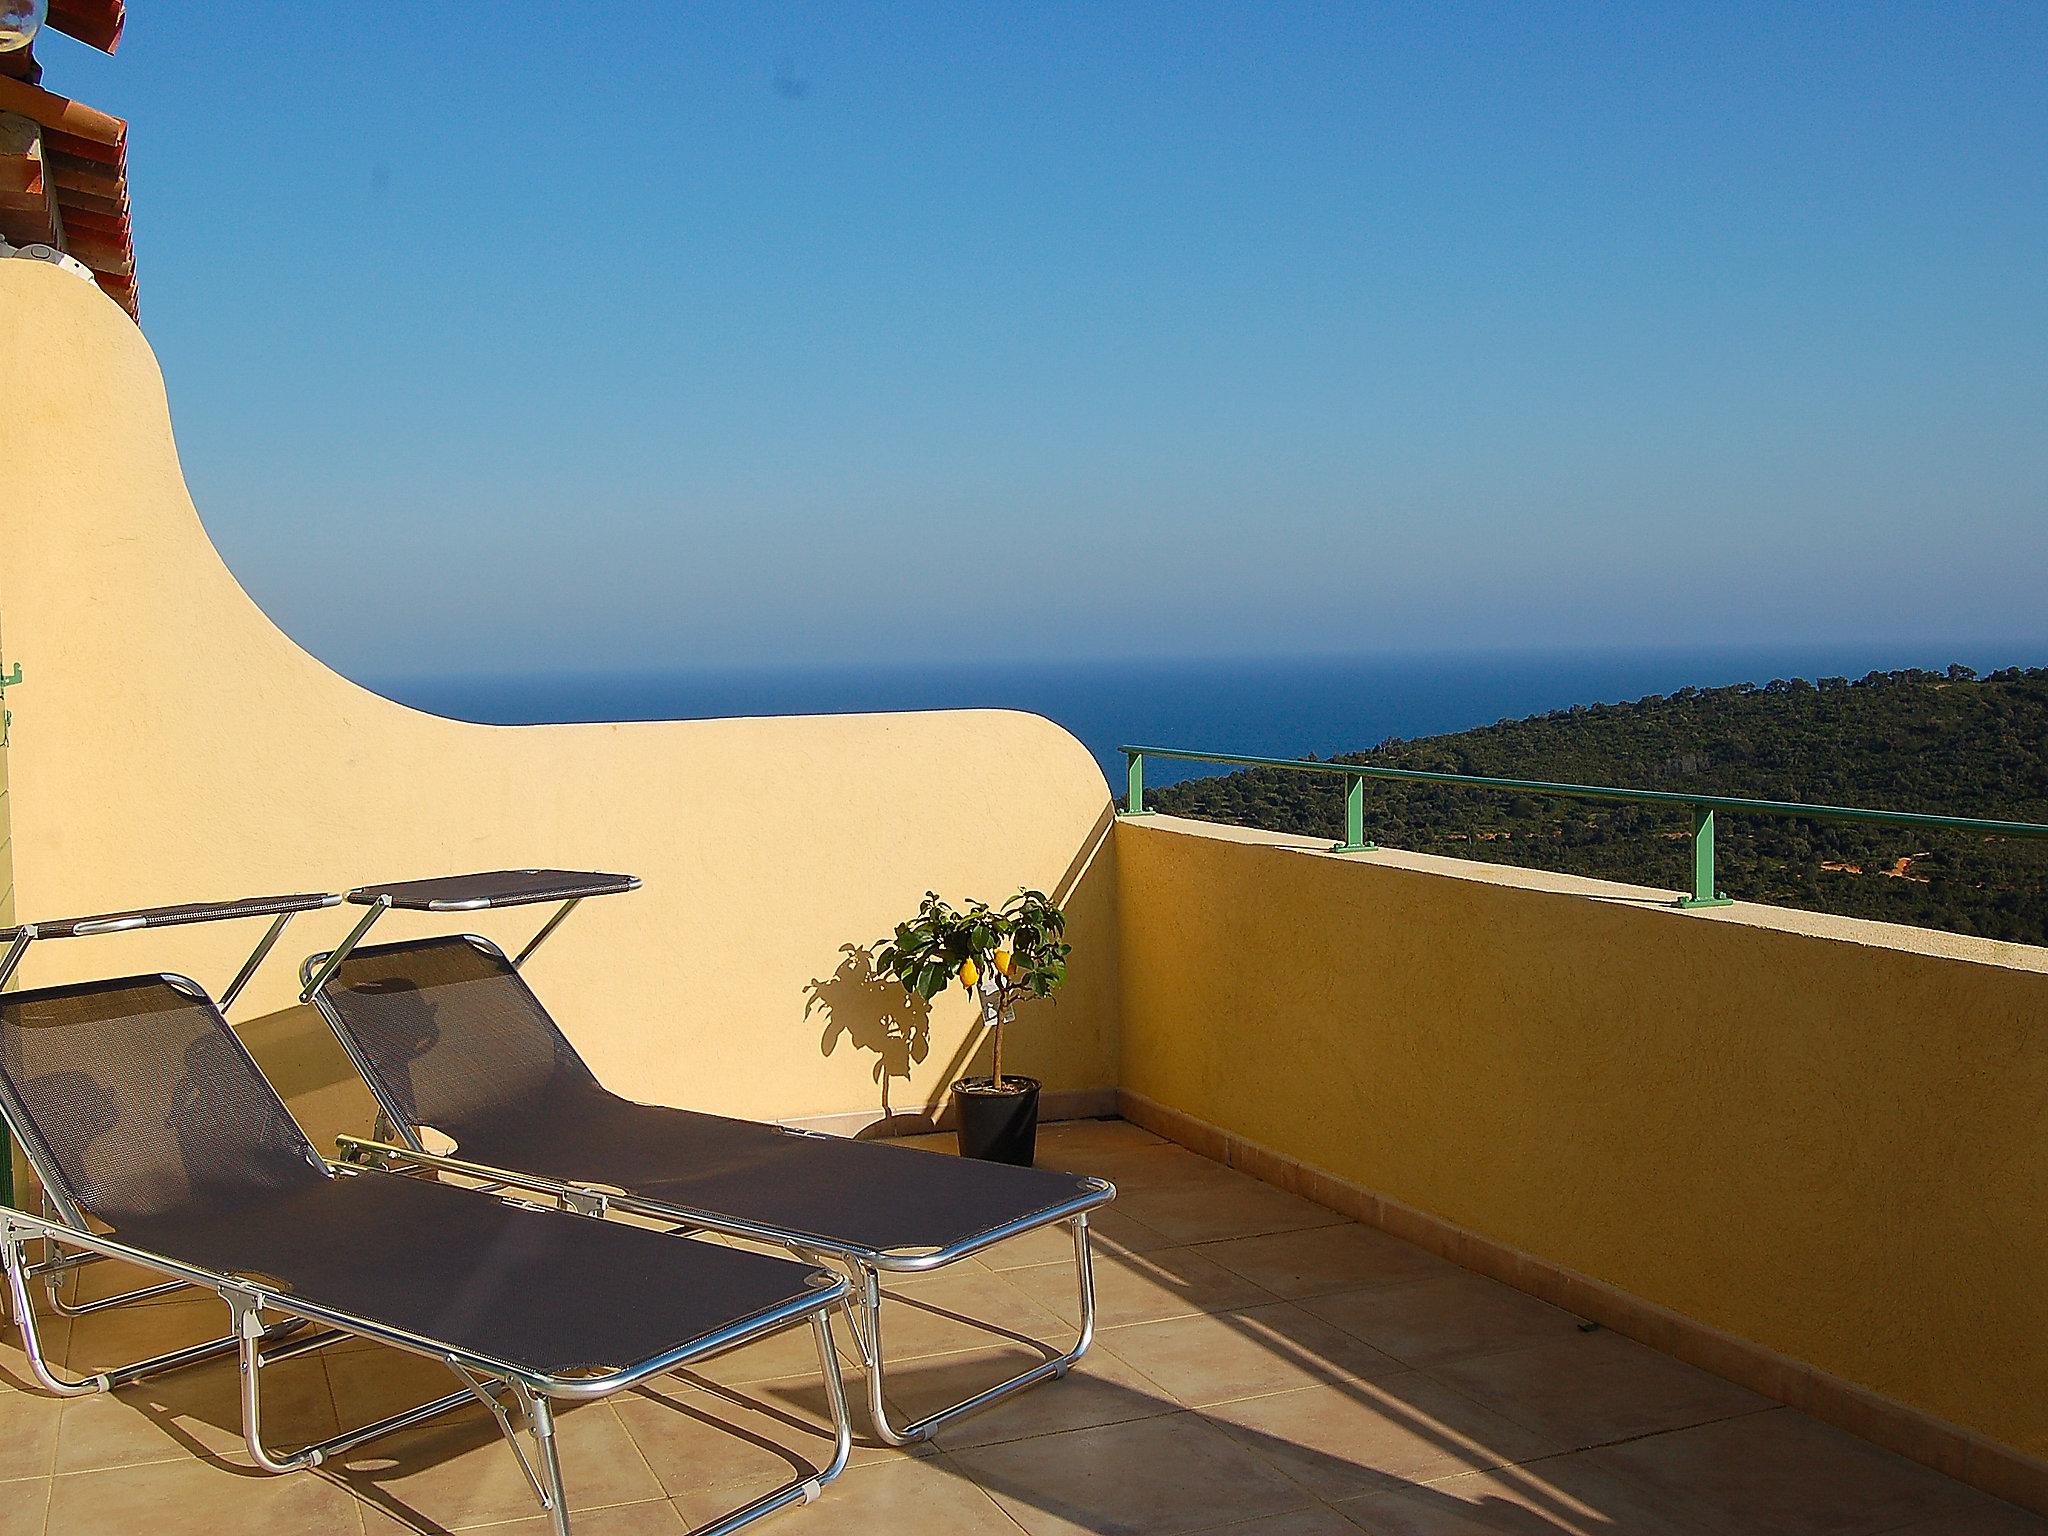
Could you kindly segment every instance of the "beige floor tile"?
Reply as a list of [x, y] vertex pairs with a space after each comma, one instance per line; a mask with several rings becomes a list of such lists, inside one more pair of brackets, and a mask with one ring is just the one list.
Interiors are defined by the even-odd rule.
[[[357, 1448], [332, 1469], [355, 1496], [401, 1516], [451, 1528], [523, 1518], [536, 1512], [535, 1496], [495, 1423], [480, 1407]], [[608, 1403], [582, 1405], [557, 1416], [557, 1443], [569, 1507], [573, 1511], [660, 1498], [661, 1486]]]
[[1015, 1285], [1011, 1274], [1000, 1275], [977, 1266], [956, 1265], [933, 1274], [885, 1282], [885, 1298], [882, 1309], [882, 1339], [885, 1359], [895, 1361], [985, 1347], [1017, 1338], [1056, 1341], [1063, 1331], [1059, 1317], [1031, 1294]]
[[1579, 1449], [1771, 1408], [1770, 1400], [1618, 1335], [1603, 1331], [1557, 1339], [1522, 1350], [1466, 1358], [1434, 1367], [1432, 1374], [1507, 1418], [1543, 1432], [1562, 1450]]
[[146, 1533], [150, 1536], [221, 1536], [225, 1533], [260, 1532], [265, 1536], [351, 1536], [360, 1529], [357, 1511], [347, 1492], [326, 1476], [310, 1471], [276, 1476], [221, 1467], [192, 1457], [177, 1460], [60, 1476], [53, 1479], [48, 1530], [63, 1533]]
[[[717, 1383], [735, 1385], [807, 1375], [818, 1377], [820, 1366], [813, 1330], [808, 1325], [787, 1329], [693, 1367], [692, 1374]], [[836, 1346], [849, 1369], [849, 1377], [858, 1358], [850, 1333], [850, 1326], [842, 1312], [833, 1312], [831, 1322]]]
[[[1063, 1378], [1045, 1381], [948, 1425], [937, 1437], [942, 1449], [956, 1449], [1177, 1412], [1180, 1406], [1099, 1342]], [[1038, 1363], [1044, 1356], [1020, 1347], [1005, 1347], [915, 1361], [890, 1374], [886, 1391], [899, 1424], [919, 1420]]]
[[1274, 1304], [1252, 1309], [1176, 1319], [1109, 1330], [1102, 1339], [1108, 1348], [1182, 1403], [1194, 1407], [1332, 1382], [1383, 1380], [1407, 1369], [1360, 1339], [1290, 1304]]
[[0, 1484], [0, 1536], [41, 1536], [45, 1529], [52, 1482], [50, 1478], [33, 1478]]
[[[1058, 1263], [1073, 1267], [1074, 1255], [1071, 1227], [1042, 1227], [999, 1244], [975, 1256], [985, 1268], [1001, 1271]], [[1163, 1236], [1110, 1206], [1090, 1214], [1091, 1251], [1099, 1261], [1104, 1255], [1144, 1252], [1170, 1246]]]
[[910, 1149], [928, 1151], [950, 1155], [957, 1155], [957, 1134], [949, 1130], [909, 1136], [884, 1138], [891, 1145]]
[[464, 1384], [441, 1362], [393, 1348], [381, 1347], [369, 1350], [322, 1351], [334, 1411], [341, 1426], [357, 1427], [456, 1391]]
[[1170, 1536], [1313, 1506], [1314, 1501], [1296, 1484], [1195, 1415], [1181, 1414], [1034, 1438], [954, 1453], [954, 1459], [1032, 1536]]
[[1969, 1506], [1886, 1531], [1883, 1536], [2048, 1536], [2048, 1519], [1988, 1497], [1977, 1500], [1960, 1495]]
[[[824, 1488], [817, 1503], [793, 1513], [774, 1517], [797, 1536], [1017, 1536], [1017, 1529], [999, 1507], [943, 1456], [896, 1460], [850, 1469]], [[737, 1503], [732, 1489], [685, 1494], [675, 1504], [692, 1527], [704, 1523]]]
[[1479, 1275], [1460, 1270], [1434, 1279], [1313, 1298], [1302, 1303], [1308, 1310], [1409, 1364], [1427, 1366], [1474, 1355], [1500, 1353], [1520, 1347], [1576, 1337], [1579, 1319], [1539, 1300]]
[[1122, 1211], [1176, 1243], [1191, 1244], [1336, 1224], [1345, 1220], [1338, 1213], [1231, 1170], [1211, 1164], [1204, 1173], [1153, 1188], [1119, 1186], [1117, 1205]]
[[[822, 1469], [834, 1449], [822, 1382], [815, 1376], [710, 1389], [671, 1378], [613, 1400], [615, 1411], [669, 1496], [736, 1484], [756, 1484], [763, 1488]], [[849, 1402], [855, 1430], [851, 1464], [864, 1464], [906, 1454], [873, 1441], [859, 1402]]]
[[153, 1355], [230, 1334], [232, 1322], [228, 1307], [215, 1296], [196, 1295], [190, 1299], [151, 1305], [118, 1307], [71, 1321], [62, 1361], [72, 1374], [107, 1369]]
[[[66, 1299], [76, 1303], [89, 1302], [132, 1290], [161, 1284], [167, 1276], [113, 1259], [106, 1259], [77, 1270], [69, 1278]], [[185, 1287], [157, 1297], [140, 1300], [126, 1305], [146, 1306], [205, 1298], [209, 1293], [192, 1287]]]
[[[246, 1465], [241, 1419], [239, 1369], [234, 1359], [220, 1359], [140, 1382], [119, 1391], [66, 1401], [59, 1422], [55, 1470], [65, 1473], [181, 1458], [203, 1453]], [[318, 1359], [301, 1357], [263, 1369], [263, 1432], [273, 1450], [288, 1451], [335, 1434], [338, 1429], [323, 1365]]]
[[1346, 1223], [1203, 1244], [1203, 1255], [1250, 1279], [1281, 1298], [1295, 1299], [1463, 1273], [1457, 1266], [1410, 1243], [1357, 1223]]
[[1161, 1143], [1115, 1147], [1100, 1146], [1050, 1150], [1040, 1146], [1038, 1165], [1107, 1179], [1118, 1188], [1119, 1197], [1169, 1188], [1176, 1185], [1212, 1178], [1216, 1173], [1226, 1171], [1220, 1164], [1173, 1144]]
[[[755, 1405], [757, 1411], [796, 1419], [813, 1430], [821, 1438], [827, 1435], [830, 1418], [825, 1385], [816, 1369], [789, 1378], [749, 1383], [742, 1389], [685, 1376], [667, 1379], [681, 1384], [704, 1387], [725, 1400], [736, 1400]], [[859, 1368], [849, 1368], [842, 1373], [842, 1386], [852, 1422], [852, 1462], [863, 1464], [906, 1454], [927, 1454], [930, 1448], [924, 1445], [908, 1450], [890, 1447], [876, 1439], [866, 1417], [866, 1381]]]
[[1525, 1460], [1556, 1448], [1537, 1434], [1507, 1420], [1421, 1374], [1412, 1372], [1385, 1380], [1316, 1387], [1217, 1405], [1203, 1411], [1211, 1422], [1321, 1498], [1335, 1502], [1397, 1483], [1428, 1481]]
[[1313, 1505], [1299, 1510], [1232, 1524], [1202, 1532], [1200, 1536], [1358, 1536], [1358, 1527], [1336, 1510], [1326, 1505]]
[[[1114, 1327], [1271, 1301], [1271, 1293], [1192, 1248], [1181, 1247], [1138, 1254], [1102, 1254], [1093, 1265], [1098, 1327]], [[1079, 1302], [1072, 1265], [1049, 1265], [1005, 1273], [1008, 1280], [1071, 1325], [1079, 1324]]]
[[1982, 1497], [1939, 1474], [1786, 1408], [1770, 1411], [1670, 1432], [1583, 1454], [1589, 1462], [1640, 1487], [1702, 1531], [1773, 1536], [1861, 1536], [1968, 1509]]
[[[667, 1499], [657, 1499], [578, 1512], [573, 1523], [574, 1536], [677, 1536], [688, 1529], [680, 1513]], [[409, 1513], [401, 1517], [369, 1505], [359, 1505], [365, 1536], [434, 1536], [446, 1530]], [[547, 1514], [538, 1514], [481, 1528], [482, 1536], [545, 1536], [553, 1530]]]
[[1128, 1121], [1116, 1118], [1103, 1118], [1052, 1122], [1039, 1127], [1037, 1148], [1041, 1166], [1054, 1166], [1046, 1161], [1047, 1155], [1060, 1156], [1077, 1152], [1110, 1152], [1168, 1146], [1171, 1142]]
[[1368, 1536], [1698, 1536], [1691, 1528], [1674, 1525], [1671, 1514], [1636, 1488], [1587, 1463], [1583, 1456], [1566, 1456], [1519, 1467], [1472, 1473], [1424, 1485], [1413, 1485], [1338, 1503], [1335, 1507]]
[[63, 1400], [27, 1392], [9, 1391], [0, 1394], [0, 1480], [47, 1477], [53, 1470]]

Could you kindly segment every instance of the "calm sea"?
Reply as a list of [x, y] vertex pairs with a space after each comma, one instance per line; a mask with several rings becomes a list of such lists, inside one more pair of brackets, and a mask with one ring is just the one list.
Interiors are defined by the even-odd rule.
[[[1279, 756], [1322, 755], [1367, 748], [1392, 735], [1411, 739], [1571, 706], [1781, 677], [1860, 676], [1874, 669], [1968, 665], [1983, 670], [2048, 662], [2048, 645], [1969, 645], [1555, 652], [1019, 664], [960, 667], [799, 667], [566, 673], [517, 676], [445, 675], [371, 680], [379, 692], [415, 707], [471, 721], [512, 724], [991, 707], [1031, 710], [1063, 724], [1092, 750], [1114, 783], [1122, 767], [1118, 748], [1126, 743]], [[1148, 780], [1163, 783], [1206, 770], [1161, 762], [1148, 767]]]

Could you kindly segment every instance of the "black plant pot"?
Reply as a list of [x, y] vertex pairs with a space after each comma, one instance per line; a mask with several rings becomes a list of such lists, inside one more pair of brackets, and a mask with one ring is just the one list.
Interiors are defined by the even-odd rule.
[[997, 1091], [990, 1076], [965, 1077], [953, 1085], [959, 1153], [963, 1156], [1025, 1167], [1033, 1164], [1041, 1083], [1036, 1079], [1006, 1073], [1001, 1091]]

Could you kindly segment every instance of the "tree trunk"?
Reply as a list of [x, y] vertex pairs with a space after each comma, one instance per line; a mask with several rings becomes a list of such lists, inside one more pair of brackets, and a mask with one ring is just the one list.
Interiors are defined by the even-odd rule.
[[999, 1093], [1003, 1087], [1001, 1053], [1003, 1033], [1004, 1003], [1004, 990], [999, 982], [996, 990], [995, 1021], [993, 1037], [992, 1080], [994, 1089]]

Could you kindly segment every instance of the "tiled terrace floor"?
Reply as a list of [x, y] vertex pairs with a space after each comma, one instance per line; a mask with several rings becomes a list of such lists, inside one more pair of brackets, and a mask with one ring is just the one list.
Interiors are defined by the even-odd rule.
[[[1113, 1121], [1047, 1128], [1042, 1160], [1113, 1177], [1121, 1198], [1099, 1222], [1100, 1342], [1078, 1371], [966, 1422], [917, 1455], [866, 1446], [818, 1504], [775, 1516], [759, 1529], [817, 1536], [1048, 1536], [1071, 1532], [1267, 1536], [1661, 1536], [2048, 1536], [2048, 1524], [1914, 1465], [1424, 1253]], [[241, 1464], [233, 1365], [214, 1363], [105, 1397], [58, 1403], [29, 1392], [12, 1343], [0, 1356], [0, 1536], [140, 1531], [155, 1536], [543, 1529], [518, 1470], [481, 1412], [365, 1447], [336, 1469], [266, 1478]], [[789, 1476], [790, 1458], [818, 1455], [821, 1395], [805, 1371], [808, 1336], [791, 1336], [728, 1356], [707, 1377], [572, 1410], [561, 1420], [564, 1469], [584, 1536], [677, 1532]], [[891, 1347], [913, 1355], [893, 1395], [908, 1416], [990, 1379], [1022, 1354], [949, 1316], [962, 1310], [1050, 1333], [1076, 1313], [1062, 1237], [1048, 1234], [903, 1287]], [[349, 1346], [277, 1369], [273, 1439], [296, 1444], [448, 1389], [444, 1371], [383, 1349]], [[222, 1331], [216, 1302], [165, 1300], [52, 1327], [60, 1359], [87, 1368]]]

